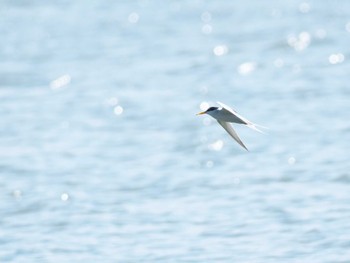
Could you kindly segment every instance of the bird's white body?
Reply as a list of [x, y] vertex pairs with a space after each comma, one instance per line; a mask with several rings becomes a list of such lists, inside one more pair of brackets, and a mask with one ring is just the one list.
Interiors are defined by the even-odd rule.
[[257, 128], [257, 126], [261, 126], [253, 123], [241, 116], [235, 111], [226, 105], [220, 102], [216, 102], [222, 107], [212, 107], [207, 110], [207, 111], [199, 113], [200, 114], [207, 114], [216, 119], [221, 126], [230, 134], [232, 138], [236, 140], [241, 146], [247, 150], [248, 150], [232, 127], [229, 123], [234, 123], [246, 125], [251, 128], [257, 131], [262, 132], [261, 130]]
[[247, 124], [242, 119], [228, 111], [223, 108], [218, 108], [220, 109], [208, 112], [206, 113], [217, 120], [227, 122], [242, 124]]

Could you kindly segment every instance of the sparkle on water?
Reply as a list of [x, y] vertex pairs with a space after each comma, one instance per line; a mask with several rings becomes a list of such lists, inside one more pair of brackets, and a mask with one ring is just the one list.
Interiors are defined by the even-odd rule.
[[61, 196], [61, 200], [65, 202], [66, 201], [68, 201], [69, 197], [70, 196], [66, 193], [63, 193]]
[[121, 115], [122, 114], [124, 110], [122, 106], [119, 105], [114, 108], [114, 113], [117, 115]]
[[200, 105], [199, 107], [201, 111], [206, 111], [209, 107], [209, 103], [205, 101], [203, 101]]
[[139, 20], [139, 14], [135, 12], [133, 12], [129, 14], [128, 19], [129, 22], [134, 24], [138, 22]]
[[61, 76], [56, 79], [52, 81], [51, 80], [50, 86], [52, 90], [58, 90], [63, 88], [69, 84], [71, 80], [71, 78], [69, 74], [64, 74], [66, 75]]
[[254, 71], [256, 67], [256, 63], [254, 62], [246, 62], [244, 63], [243, 63], [238, 66], [238, 70], [239, 74], [243, 75], [247, 75]]
[[219, 46], [215, 46], [213, 50], [213, 53], [217, 56], [221, 56], [225, 55], [228, 51], [228, 47], [225, 45], [217, 45]]
[[294, 165], [296, 161], [295, 157], [292, 156], [288, 158], [288, 162], [290, 165]]
[[345, 58], [343, 54], [341, 53], [337, 53], [335, 54], [331, 54], [329, 57], [329, 62], [332, 64], [338, 64], [343, 62]]
[[297, 51], [301, 51], [305, 49], [310, 45], [311, 41], [311, 37], [309, 33], [307, 32], [302, 32], [297, 35], [292, 34], [288, 36], [287, 40], [288, 44], [292, 47]]
[[299, 7], [300, 12], [304, 13], [308, 13], [310, 11], [311, 7], [309, 3], [305, 2], [304, 2], [300, 4]]
[[115, 97], [110, 97], [110, 98], [106, 100], [106, 104], [110, 106], [116, 106], [118, 103], [118, 99]]
[[[0, 262], [224, 262], [350, 262], [350, 190], [350, 167], [349, 80], [350, 1], [223, 1], [148, 1], [78, 1], [17, 1], [2, 1], [0, 11], [0, 96], [1, 100], [0, 137]], [[216, 105], [215, 101], [221, 101], [235, 109], [248, 119], [268, 127], [267, 134], [260, 134], [242, 125], [232, 124], [250, 152], [245, 151], [209, 115], [195, 116], [199, 112]]]
[[216, 151], [220, 151], [223, 147], [224, 146], [224, 142], [222, 140], [218, 140], [213, 143], [208, 145], [209, 149]]
[[212, 18], [210, 13], [206, 11], [207, 12], [203, 12], [201, 15], [201, 18], [204, 23], [208, 23], [210, 22]]
[[202, 31], [204, 34], [208, 34], [212, 33], [212, 26], [210, 24], [206, 24], [202, 26]]

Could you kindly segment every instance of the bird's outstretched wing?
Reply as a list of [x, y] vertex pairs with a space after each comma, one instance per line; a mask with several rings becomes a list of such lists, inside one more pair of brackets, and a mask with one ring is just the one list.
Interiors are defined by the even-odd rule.
[[220, 121], [218, 119], [218, 123], [230, 134], [233, 139], [237, 141], [240, 145], [248, 151], [247, 147], [245, 146], [237, 134], [232, 127], [228, 122]]
[[259, 132], [263, 133], [265, 133], [256, 127], [258, 126], [263, 128], [267, 128], [260, 125], [255, 124], [251, 122], [237, 113], [237, 112], [228, 106], [223, 103], [219, 102], [217, 102], [222, 108], [223, 111], [226, 111], [232, 114], [237, 121], [233, 121], [235, 122], [247, 125], [249, 127]]

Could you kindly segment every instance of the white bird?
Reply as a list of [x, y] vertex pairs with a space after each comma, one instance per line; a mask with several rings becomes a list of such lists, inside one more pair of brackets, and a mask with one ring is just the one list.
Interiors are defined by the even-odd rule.
[[259, 129], [257, 127], [267, 128], [253, 123], [241, 116], [235, 111], [226, 105], [220, 102], [216, 102], [222, 107], [211, 107], [209, 108], [205, 111], [199, 113], [196, 115], [207, 114], [216, 119], [221, 126], [244, 148], [248, 151], [247, 147], [245, 146], [235, 131], [229, 123], [234, 123], [247, 125], [248, 127], [253, 129], [259, 132], [264, 133]]

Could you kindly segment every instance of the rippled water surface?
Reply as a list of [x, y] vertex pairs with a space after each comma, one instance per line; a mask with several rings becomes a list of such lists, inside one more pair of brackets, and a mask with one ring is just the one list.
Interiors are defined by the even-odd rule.
[[[0, 238], [0, 262], [350, 262], [350, 131], [349, 116], [350, 2], [346, 1], [171, 1], [64, 1], [17, 1], [3, 0], [0, 4]], [[205, 116], [195, 116], [201, 106], [214, 105], [217, 100], [233, 106], [242, 116], [270, 128], [265, 136], [240, 125], [236, 130], [250, 151], [240, 148], [215, 121]]]

